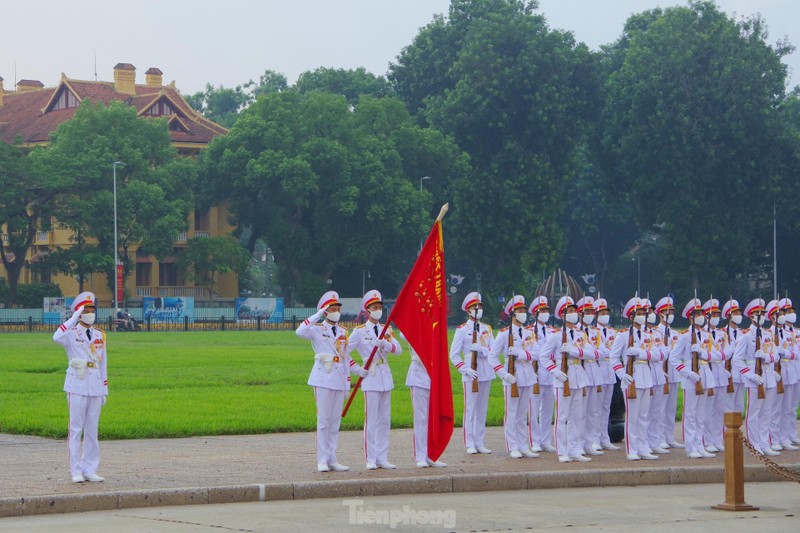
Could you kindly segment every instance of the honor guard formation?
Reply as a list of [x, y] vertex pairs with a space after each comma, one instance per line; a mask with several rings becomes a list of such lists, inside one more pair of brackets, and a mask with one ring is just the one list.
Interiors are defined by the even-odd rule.
[[[485, 440], [490, 387], [497, 377], [503, 387], [505, 452], [513, 459], [535, 458], [548, 451], [560, 462], [587, 462], [608, 452], [624, 453], [629, 461], [653, 460], [680, 448], [691, 459], [711, 458], [723, 449], [723, 415], [729, 411], [744, 412], [746, 437], [758, 452], [772, 457], [784, 450], [798, 450], [797, 413], [800, 401], [800, 336], [795, 328], [796, 316], [792, 300], [752, 300], [744, 309], [732, 298], [723, 305], [713, 297], [704, 303], [694, 297], [681, 310], [690, 325], [683, 333], [672, 328], [675, 310], [673, 299], [665, 296], [654, 305], [646, 298], [633, 297], [624, 305], [623, 316], [630, 324], [618, 330], [609, 325], [610, 313], [605, 299], [561, 297], [555, 305], [553, 316], [547, 297], [537, 296], [527, 307], [524, 296], [514, 295], [504, 308], [511, 324], [496, 333], [482, 321], [483, 307], [481, 294], [471, 291], [460, 305], [466, 319], [455, 331], [448, 357], [462, 377], [463, 413], [463, 444], [467, 454], [492, 454]], [[397, 468], [389, 460], [393, 379], [388, 360], [404, 355], [398, 336], [380, 321], [383, 316], [382, 295], [372, 289], [362, 297], [361, 308], [368, 320], [350, 333], [339, 323], [342, 305], [337, 292], [329, 291], [320, 298], [316, 312], [298, 327], [295, 334], [310, 341], [315, 358], [307, 384], [314, 389], [317, 419], [316, 442], [318, 472], [347, 471], [336, 456], [343, 404], [351, 385], [351, 373], [361, 377], [365, 408], [364, 457], [367, 470]], [[75, 299], [72, 316], [53, 334], [54, 341], [64, 346], [69, 361], [64, 388], [69, 402], [69, 458], [73, 483], [104, 481], [99, 475], [98, 421], [108, 393], [105, 333], [93, 327], [97, 300], [87, 291]], [[448, 466], [428, 456], [428, 413], [431, 379], [413, 348], [405, 384], [410, 388], [414, 423], [414, 462], [419, 468]], [[612, 392], [619, 380], [625, 404], [624, 451], [612, 443], [608, 431]], [[683, 390], [682, 445], [674, 434], [679, 390]], [[557, 327], [548, 325], [552, 316], [561, 324]], [[350, 357], [355, 350], [362, 364]]]

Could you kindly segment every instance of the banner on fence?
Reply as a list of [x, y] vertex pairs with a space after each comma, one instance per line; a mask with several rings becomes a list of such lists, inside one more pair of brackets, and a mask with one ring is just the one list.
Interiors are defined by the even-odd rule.
[[52, 324], [61, 324], [71, 317], [72, 314], [71, 307], [75, 297], [43, 297], [43, 318], [45, 323]]
[[189, 321], [192, 322], [194, 317], [194, 297], [146, 297], [142, 299], [143, 311], [143, 317], [145, 321], [149, 319], [153, 322], [174, 322], [183, 321], [185, 317], [189, 317]]
[[236, 298], [235, 303], [235, 313], [237, 321], [254, 321], [258, 319], [272, 323], [281, 323], [284, 319], [284, 298]]

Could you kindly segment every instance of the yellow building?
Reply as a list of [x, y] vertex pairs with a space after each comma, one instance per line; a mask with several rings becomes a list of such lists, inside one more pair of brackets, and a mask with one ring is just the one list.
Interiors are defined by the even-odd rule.
[[[141, 117], [166, 117], [173, 146], [183, 155], [194, 156], [217, 136], [227, 133], [225, 128], [204, 118], [185, 101], [173, 82], [163, 85], [163, 73], [157, 67], [146, 70], [145, 84], [136, 84], [136, 67], [127, 63], [119, 63], [114, 68], [114, 82], [74, 80], [62, 74], [58, 86], [47, 88], [37, 80], [19, 80], [14, 91], [5, 91], [4, 80], [0, 76], [0, 140], [10, 143], [19, 138], [25, 148], [47, 144], [50, 134], [63, 122], [72, 118], [83, 99], [108, 104], [116, 99], [133, 106]], [[188, 221], [188, 231], [181, 234], [175, 242], [172, 256], [160, 259], [138, 252], [135, 246], [128, 250], [135, 267], [125, 281], [126, 299], [139, 299], [146, 296], [193, 296], [200, 301], [211, 297], [209, 287], [191, 285], [177, 269], [176, 260], [190, 238], [229, 235], [233, 229], [227, 222], [225, 205], [217, 205], [204, 212], [191, 212]], [[70, 247], [70, 232], [58, 229], [55, 223], [38, 233], [28, 254], [19, 282], [26, 283], [41, 281], [57, 283], [65, 295], [77, 294], [79, 284], [72, 276], [39, 274], [30, 269], [29, 265], [54, 249]], [[94, 291], [102, 305], [111, 305], [113, 297], [104, 274], [92, 274], [84, 284], [84, 290]], [[214, 298], [232, 298], [238, 296], [238, 281], [233, 273], [220, 276], [214, 287]], [[5, 267], [0, 263], [0, 276], [7, 277]], [[2, 245], [7, 245], [7, 236], [2, 232]]]

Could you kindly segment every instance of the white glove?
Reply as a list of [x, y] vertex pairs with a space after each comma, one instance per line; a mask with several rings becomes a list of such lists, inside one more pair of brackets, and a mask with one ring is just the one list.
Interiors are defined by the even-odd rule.
[[626, 356], [632, 357], [639, 358], [642, 351], [640, 348], [633, 346], [627, 348], [626, 352]]
[[362, 367], [357, 371], [357, 373], [360, 377], [365, 378], [369, 375], [369, 370]]
[[785, 348], [781, 347], [777, 347], [776, 350], [777, 354], [781, 357], [788, 357], [788, 352]]
[[324, 316], [324, 310], [319, 310], [308, 318], [309, 322], [314, 323], [319, 322]]
[[467, 377], [472, 380], [476, 379], [478, 375], [478, 372], [470, 367], [471, 366], [463, 365], [459, 370], [460, 373], [466, 377]]
[[702, 353], [702, 347], [698, 344], [696, 343], [691, 345], [691, 353], [695, 353], [699, 354]]
[[78, 307], [72, 315], [70, 320], [72, 320], [77, 321], [83, 312], [85, 306], [81, 305], [83, 306]]
[[564, 372], [560, 370], [557, 370], [553, 372], [553, 378], [557, 380], [562, 383], [567, 381], [568, 377]]
[[694, 383], [695, 383], [699, 382], [701, 378], [700, 378], [699, 374], [693, 371], [689, 371], [686, 375], [687, 378]]
[[722, 361], [723, 359], [722, 352], [718, 350], [712, 350], [710, 354], [711, 356], [711, 360], [714, 361]]
[[469, 351], [473, 351], [479, 354], [483, 351], [481, 344], [477, 342], [474, 343], [471, 343], [469, 347]]
[[745, 375], [745, 377], [751, 381], [751, 382], [757, 386], [760, 386], [764, 384], [764, 380], [763, 377], [756, 374], [751, 374], [753, 375]]
[[384, 338], [379, 341], [379, 347], [385, 352], [391, 352], [393, 347], [393, 346], [392, 342], [385, 338]]
[[666, 381], [669, 381], [669, 375], [666, 371], [665, 373], [662, 369], [662, 373]]
[[530, 354], [525, 350], [521, 349], [520, 348], [518, 356], [517, 354], [517, 360], [521, 362], [529, 362], [532, 360]]
[[773, 372], [776, 382], [780, 382], [782, 379], [781, 375], [777, 372], [773, 371]]
[[503, 377], [503, 381], [511, 385], [516, 383], [517, 381], [516, 377], [510, 373], [506, 373]]
[[732, 377], [731, 371], [725, 370], [725, 378], [727, 379], [731, 379]]
[[621, 384], [623, 387], [627, 387], [634, 382], [634, 378], [626, 373], [622, 373], [619, 377], [620, 377]]
[[571, 357], [576, 358], [579, 356], [580, 350], [576, 347], [567, 343], [562, 343], [559, 354], [565, 352]]
[[521, 351], [521, 349], [515, 345], [516, 346], [512, 346], [507, 349], [507, 355], [509, 356], [518, 357]]
[[766, 355], [764, 351], [760, 349], [755, 352], [755, 358], [759, 359], [763, 359], [762, 360], [766, 358]]

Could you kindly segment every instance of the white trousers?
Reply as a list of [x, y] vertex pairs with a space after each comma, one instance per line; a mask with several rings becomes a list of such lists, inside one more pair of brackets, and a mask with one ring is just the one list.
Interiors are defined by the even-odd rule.
[[69, 411], [68, 444], [71, 475], [96, 474], [99, 466], [98, 428], [103, 396], [87, 396], [71, 393], [67, 393]]
[[489, 394], [491, 386], [491, 381], [478, 381], [478, 392], [473, 392], [473, 381], [468, 382], [462, 382], [462, 386], [464, 397], [464, 412], [462, 425], [465, 448], [475, 448], [485, 446], [486, 420], [488, 409]]
[[676, 442], [675, 430], [675, 426], [677, 410], [677, 402], [680, 391], [680, 384], [676, 382], [674, 383], [670, 382], [669, 385], [669, 394], [666, 395], [664, 411], [662, 419], [662, 431], [664, 439], [668, 444]]
[[603, 446], [612, 444], [610, 438], [608, 431], [610, 416], [610, 410], [614, 388], [614, 384], [606, 384], [602, 386], [602, 392], [598, 394], [600, 407], [599, 426], [600, 444]]
[[505, 408], [504, 425], [504, 433], [507, 451], [521, 451], [529, 448], [528, 442], [527, 421], [532, 386], [518, 387], [519, 395], [516, 399], [511, 397], [511, 386], [504, 385]]
[[529, 421], [528, 427], [529, 435], [529, 443], [531, 447], [536, 446], [552, 445], [553, 431], [553, 412], [555, 401], [554, 387], [547, 385], [540, 385], [540, 394], [531, 394], [530, 400]]
[[391, 391], [364, 391], [365, 410], [364, 433], [364, 449], [366, 463], [388, 462], [389, 437], [391, 422]]
[[745, 426], [747, 438], [755, 448], [762, 452], [770, 446], [769, 437], [769, 422], [767, 418], [767, 400], [770, 391], [774, 391], [774, 389], [765, 389], [765, 399], [758, 399], [758, 387], [753, 387], [747, 386], [747, 411], [745, 419]]
[[744, 413], [745, 402], [745, 398], [746, 386], [742, 383], [738, 383], [734, 382], [734, 390], [732, 404], [732, 411], [737, 412]]
[[643, 454], [650, 453], [651, 449], [648, 443], [648, 435], [650, 408], [651, 398], [649, 389], [644, 389], [636, 388], [637, 397], [633, 399], [628, 398], [628, 387], [623, 387], [626, 411], [625, 422], [625, 438], [626, 454]]
[[338, 436], [346, 391], [329, 389], [321, 387], [314, 387], [317, 416], [317, 429], [316, 436], [317, 464], [330, 464], [337, 463], [336, 452], [338, 444]]
[[778, 432], [779, 424], [778, 418], [780, 404], [784, 394], [778, 394], [776, 387], [766, 388], [766, 398], [762, 407], [762, 415], [765, 419], [767, 430], [769, 434], [769, 445], [779, 444]]
[[414, 436], [413, 445], [414, 462], [423, 462], [427, 460], [428, 421], [429, 409], [430, 390], [425, 388], [412, 386], [410, 388], [413, 413], [413, 432]]
[[704, 444], [719, 447], [724, 445], [724, 416], [725, 412], [732, 410], [733, 406], [734, 393], [727, 393], [727, 381], [724, 386], [714, 388], [714, 396], [708, 409], [704, 435]]
[[580, 389], [569, 389], [570, 397], [564, 397], [564, 388], [554, 388], [556, 396], [556, 420], [554, 430], [554, 437], [557, 455], [583, 455], [583, 434], [584, 426], [580, 425], [581, 412], [585, 410], [585, 403]]
[[707, 397], [707, 392], [706, 388], [701, 395], [696, 394], [695, 388], [693, 387], [684, 391], [683, 424], [683, 434], [686, 454], [694, 452], [699, 452], [704, 449], [702, 438], [704, 423], [710, 403], [711, 398]]
[[[794, 388], [792, 406], [791, 408], [793, 413], [797, 413], [798, 409], [800, 406], [800, 382], [795, 384]], [[790, 426], [790, 439], [796, 440], [798, 436], [797, 424], [795, 420]]]
[[[585, 405], [584, 410], [585, 414], [584, 419], [584, 423], [583, 448], [587, 451], [591, 449], [593, 445], [600, 445], [601, 441], [601, 426], [603, 425], [601, 400], [603, 392], [598, 393], [596, 384], [585, 387], [586, 393], [584, 400]], [[606, 427], [608, 421], [606, 417], [605, 423]]]
[[795, 397], [795, 392], [798, 384], [784, 385], [784, 395], [778, 395], [779, 406], [778, 407], [778, 416], [779, 422], [778, 433], [779, 443], [790, 443], [792, 436], [792, 426], [796, 432], [797, 420], [797, 405], [794, 401]]
[[668, 396], [663, 393], [664, 384], [653, 386], [653, 395], [651, 399], [649, 411], [648, 437], [647, 438], [649, 446], [651, 449], [659, 446], [664, 440], [664, 427], [663, 422]]

